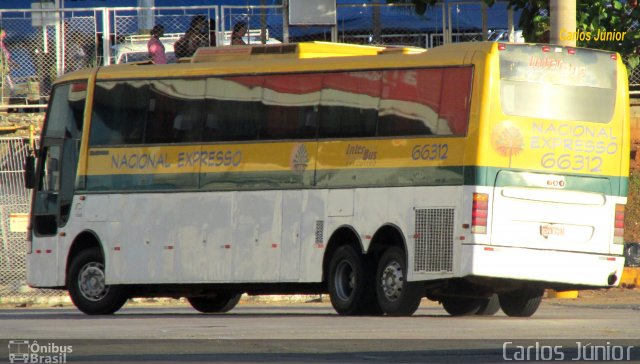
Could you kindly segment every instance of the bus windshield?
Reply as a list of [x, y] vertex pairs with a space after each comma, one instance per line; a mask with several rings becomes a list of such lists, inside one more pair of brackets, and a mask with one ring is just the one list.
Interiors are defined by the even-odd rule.
[[500, 96], [503, 112], [508, 115], [557, 120], [569, 120], [608, 123], [611, 119], [614, 110], [616, 94], [616, 53], [542, 45], [528, 45], [500, 44]]

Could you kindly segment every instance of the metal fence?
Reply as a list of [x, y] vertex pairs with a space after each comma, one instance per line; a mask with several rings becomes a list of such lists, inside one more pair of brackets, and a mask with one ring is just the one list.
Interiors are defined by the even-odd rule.
[[26, 230], [28, 222], [28, 215], [30, 207], [31, 191], [24, 188], [23, 169], [25, 158], [28, 154], [29, 138], [0, 138], [0, 301], [8, 299], [13, 300], [17, 298], [26, 299], [63, 295], [63, 291], [57, 291], [30, 289], [26, 283], [26, 253], [27, 249]]
[[[4, 43], [11, 56], [10, 71], [2, 75], [4, 68], [0, 66], [0, 87], [11, 91], [7, 103], [37, 104], [45, 102], [55, 78], [67, 72], [96, 65], [107, 65], [117, 61], [118, 51], [136, 41], [142, 55], [146, 56], [146, 37], [154, 24], [163, 24], [166, 34], [173, 34], [176, 38], [168, 43], [168, 48], [186, 31], [195, 15], [203, 15], [209, 22], [209, 35], [218, 46], [228, 44], [231, 30], [236, 22], [246, 22], [250, 34], [249, 43], [299, 42], [317, 40], [380, 45], [404, 45], [430, 47], [449, 41], [481, 40], [480, 12], [482, 8], [479, 1], [458, 1], [429, 7], [424, 15], [417, 15], [411, 4], [369, 4], [365, 3], [339, 4], [337, 8], [337, 23], [336, 27], [306, 26], [288, 26], [285, 21], [286, 10], [281, 6], [214, 6], [131, 8], [84, 8], [0, 10], [0, 26], [8, 32]], [[490, 29], [507, 28], [506, 2], [498, 2], [487, 10]]]
[[[285, 21], [286, 10], [281, 6], [198, 6], [188, 7], [49, 9], [0, 10], [0, 26], [8, 32], [5, 45], [12, 58], [9, 74], [2, 74], [4, 67], [0, 67], [0, 87], [10, 94], [9, 102], [27, 104], [41, 104], [48, 97], [53, 79], [67, 72], [96, 65], [106, 65], [115, 62], [120, 49], [135, 40], [140, 47], [140, 53], [145, 56], [146, 37], [154, 24], [163, 24], [166, 33], [176, 36], [175, 40], [188, 29], [191, 21], [198, 14], [210, 19], [208, 36], [216, 39], [209, 44], [228, 45], [230, 32], [236, 22], [246, 22], [250, 34], [249, 43], [269, 43], [320, 40], [362, 44], [431, 47], [448, 42], [477, 41], [483, 38], [481, 20], [483, 1], [448, 1], [428, 8], [424, 15], [416, 15], [412, 4], [392, 4], [370, 3], [339, 4], [337, 8], [337, 23], [336, 27], [304, 26], [288, 26]], [[486, 8], [488, 30], [506, 29], [511, 23], [506, 1], [496, 1], [494, 6]], [[640, 69], [631, 73], [630, 84], [640, 86]], [[636, 31], [640, 26], [636, 21], [628, 31]], [[167, 47], [172, 48], [172, 40]]]
[[[631, 93], [636, 95], [640, 95], [640, 65], [633, 70], [629, 74], [629, 85], [631, 89]], [[636, 20], [628, 27], [627, 32], [630, 33], [640, 31], [640, 20]], [[640, 45], [638, 45], [637, 52], [640, 53]]]

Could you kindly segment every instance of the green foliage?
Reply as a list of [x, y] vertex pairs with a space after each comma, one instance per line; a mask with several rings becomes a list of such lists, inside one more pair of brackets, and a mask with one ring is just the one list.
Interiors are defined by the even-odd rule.
[[[634, 21], [640, 21], [640, 7], [631, 7], [628, 0], [577, 0], [577, 16], [576, 23], [578, 28], [574, 31], [588, 32], [594, 36], [589, 40], [577, 40], [577, 46], [614, 51], [620, 53], [630, 70], [640, 65], [640, 23], [633, 28]], [[542, 43], [549, 43], [549, 30], [550, 26], [549, 9], [549, 0], [509, 0], [509, 6], [515, 10], [523, 10], [518, 26], [523, 30], [523, 36], [527, 42]], [[385, 0], [389, 3], [413, 3], [423, 14], [427, 6], [432, 6], [442, 0]], [[623, 41], [597, 41], [593, 39], [598, 32], [626, 32]], [[496, 0], [482, 0], [489, 6], [493, 6]]]
[[[640, 44], [640, 24], [636, 25], [636, 29], [633, 29], [633, 22], [640, 20], [640, 7], [633, 8], [627, 5], [627, 3], [620, 0], [577, 0], [577, 11], [578, 16], [577, 23], [578, 30], [589, 33], [594, 36], [589, 40], [582, 40], [578, 39], [577, 46], [613, 51], [618, 52], [622, 55], [625, 62], [630, 69], [635, 68], [640, 62], [640, 57], [638, 45]], [[623, 39], [618, 41], [610, 41], [594, 40], [595, 35], [599, 32], [626, 32]]]
[[[640, 21], [640, 7], [631, 7], [626, 0], [576, 0], [577, 4], [576, 32], [584, 32], [593, 35], [588, 39], [577, 39], [577, 46], [619, 52], [630, 70], [634, 68], [640, 64], [640, 25], [634, 25], [634, 21]], [[523, 10], [519, 25], [527, 42], [548, 42], [548, 34], [550, 20], [549, 16], [540, 14], [549, 14], [549, 0], [509, 0], [512, 7]], [[595, 36], [600, 32], [626, 32], [623, 39], [618, 41], [609, 41], [595, 40]]]
[[629, 242], [636, 242], [640, 241], [640, 196], [640, 170], [633, 168], [631, 168], [629, 183], [628, 199], [626, 208], [625, 219], [624, 241]]

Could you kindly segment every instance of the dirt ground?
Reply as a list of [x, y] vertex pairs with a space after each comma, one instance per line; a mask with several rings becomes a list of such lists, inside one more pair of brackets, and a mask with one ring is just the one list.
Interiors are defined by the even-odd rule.
[[[578, 291], [578, 298], [552, 298], [545, 296], [543, 303], [557, 305], [577, 305], [596, 306], [629, 307], [640, 310], [640, 288], [610, 288], [612, 289], [588, 290]], [[243, 296], [240, 305], [252, 305], [279, 306], [313, 304], [318, 305], [330, 305], [329, 296], [325, 295], [320, 296], [294, 295], [290, 296]], [[0, 302], [0, 309], [29, 308], [50, 308], [54, 307], [63, 308], [73, 307], [71, 302], [66, 296], [48, 301], [32, 302], [27, 301], [9, 302]], [[179, 307], [188, 305], [185, 299], [151, 298], [131, 299], [126, 305], [130, 307]], [[440, 304], [425, 299], [422, 305], [435, 306]]]
[[593, 290], [587, 290], [579, 291], [579, 297], [574, 299], [550, 298], [545, 298], [545, 302], [559, 304], [563, 304], [567, 303], [574, 304], [597, 305], [605, 305], [618, 306], [623, 305], [636, 306], [640, 308], [640, 289], [616, 288], [611, 289]]

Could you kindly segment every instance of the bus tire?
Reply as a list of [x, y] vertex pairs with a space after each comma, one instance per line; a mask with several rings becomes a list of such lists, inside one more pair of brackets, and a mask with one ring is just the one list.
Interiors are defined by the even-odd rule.
[[482, 300], [482, 305], [481, 303], [480, 308], [476, 314], [476, 315], [481, 316], [493, 316], [500, 311], [500, 300], [497, 294], [493, 293], [489, 298]]
[[214, 295], [216, 296], [196, 297], [187, 297], [187, 300], [194, 309], [202, 313], [224, 313], [229, 311], [237, 305], [241, 298], [241, 294], [225, 292]]
[[488, 298], [482, 300], [482, 303], [476, 315], [483, 316], [491, 316], [496, 314], [500, 309], [500, 304], [499, 299], [497, 294], [493, 294]]
[[478, 298], [452, 297], [445, 297], [441, 300], [444, 310], [452, 316], [466, 316], [478, 314], [479, 311], [483, 303], [483, 300]]
[[338, 248], [333, 255], [330, 261], [329, 268], [328, 287], [330, 298], [332, 305], [338, 314], [343, 315], [352, 315], [373, 314], [376, 309], [374, 305], [369, 302], [375, 299], [375, 292], [371, 286], [372, 281], [369, 277], [371, 273], [367, 268], [367, 263], [364, 257], [356, 252], [352, 246], [345, 245]]
[[68, 272], [66, 285], [71, 299], [75, 306], [81, 311], [89, 315], [104, 315], [113, 314], [123, 306], [128, 298], [127, 293], [124, 287], [116, 285], [105, 285], [105, 276], [104, 260], [100, 250], [96, 248], [82, 250], [78, 255], [73, 258]]
[[526, 287], [513, 291], [499, 294], [499, 301], [502, 309], [508, 316], [515, 317], [530, 317], [536, 312], [541, 302], [544, 291], [544, 289]]
[[355, 315], [370, 316], [380, 316], [384, 314], [379, 304], [376, 294], [375, 286], [376, 278], [375, 273], [377, 268], [376, 266], [377, 260], [374, 259], [374, 256], [365, 256], [363, 261], [365, 270], [365, 276], [368, 281], [366, 283], [366, 291], [358, 309], [356, 310]]
[[376, 292], [379, 304], [384, 313], [390, 316], [410, 316], [416, 311], [424, 294], [424, 287], [420, 282], [407, 282], [407, 267], [405, 254], [402, 250], [396, 247], [391, 247], [386, 250], [379, 261], [376, 276]]

